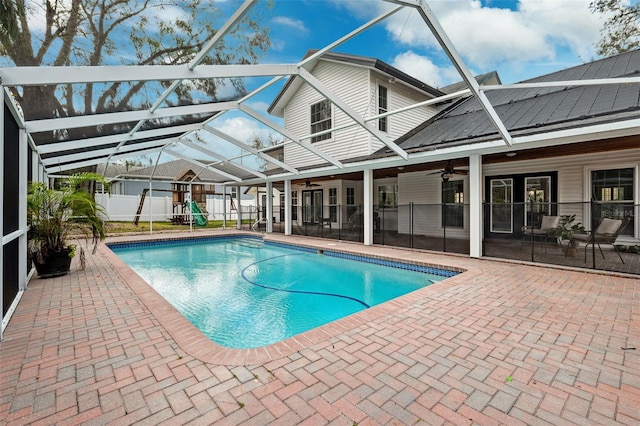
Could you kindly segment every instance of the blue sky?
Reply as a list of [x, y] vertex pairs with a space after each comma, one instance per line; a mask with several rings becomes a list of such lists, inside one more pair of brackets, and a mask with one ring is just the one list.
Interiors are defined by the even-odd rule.
[[[497, 0], [489, 1], [459, 0], [441, 0], [427, 2], [473, 73], [478, 74], [497, 69], [504, 83], [511, 83], [594, 59], [593, 47], [602, 26], [602, 18], [594, 15], [588, 10], [589, 0]], [[276, 0], [271, 19], [271, 27], [273, 47], [265, 59], [270, 62], [296, 62], [308, 48], [321, 48], [394, 5], [380, 0]], [[460, 80], [417, 12], [408, 10], [389, 18], [336, 50], [375, 57], [395, 66], [436, 87]]]
[[[475, 75], [494, 70], [498, 71], [503, 83], [512, 83], [573, 66], [594, 59], [594, 43], [598, 40], [603, 18], [592, 14], [588, 8], [590, 0], [439, 0], [427, 2], [469, 68]], [[266, 14], [266, 24], [270, 26], [273, 46], [260, 62], [267, 63], [297, 63], [310, 48], [320, 49], [372, 19], [393, 5], [381, 0], [275, 0], [274, 8]], [[398, 13], [364, 32], [351, 41], [338, 47], [335, 51], [374, 57], [394, 66], [434, 87], [438, 87], [462, 80], [438, 45], [423, 20], [414, 9]], [[271, 131], [238, 113], [228, 113], [215, 122], [218, 127], [242, 140], [248, 140], [255, 135], [266, 136]], [[249, 105], [264, 112], [282, 85], [277, 85], [271, 90], [250, 100]], [[239, 0], [232, 0], [225, 5], [233, 8], [239, 4]], [[265, 80], [253, 82], [255, 88]]]

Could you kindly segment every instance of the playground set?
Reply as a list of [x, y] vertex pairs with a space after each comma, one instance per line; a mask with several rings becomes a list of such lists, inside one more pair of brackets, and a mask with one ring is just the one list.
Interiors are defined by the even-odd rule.
[[[194, 172], [190, 170], [171, 184], [171, 189], [153, 189], [153, 192], [172, 192], [173, 214], [169, 219], [174, 225], [189, 224], [193, 219], [193, 225], [201, 227], [205, 227], [208, 222], [208, 213], [206, 209], [206, 199], [207, 195], [222, 195], [225, 199], [228, 195], [230, 201], [231, 211], [237, 211], [234, 201], [230, 194], [226, 194], [220, 193], [215, 190], [215, 185], [209, 185], [193, 182], [199, 182]], [[149, 188], [145, 188], [141, 194], [140, 201], [134, 220], [134, 225], [138, 225], [145, 201]]]

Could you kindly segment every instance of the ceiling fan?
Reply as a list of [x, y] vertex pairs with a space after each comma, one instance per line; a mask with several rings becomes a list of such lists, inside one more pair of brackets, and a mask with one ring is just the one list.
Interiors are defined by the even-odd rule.
[[317, 187], [321, 186], [322, 185], [311, 183], [311, 179], [306, 179], [304, 183], [299, 183], [298, 185], [306, 188]]
[[440, 174], [444, 182], [447, 182], [452, 176], [456, 174], [463, 175], [467, 175], [469, 171], [465, 170], [455, 169], [451, 160], [450, 159], [442, 170], [430, 173], [428, 174]]

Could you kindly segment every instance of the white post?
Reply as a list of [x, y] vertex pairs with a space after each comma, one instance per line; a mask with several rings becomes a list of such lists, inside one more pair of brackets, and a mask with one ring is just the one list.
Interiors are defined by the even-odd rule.
[[482, 257], [483, 222], [482, 181], [482, 157], [478, 154], [474, 154], [469, 157], [469, 173], [468, 177], [470, 198], [469, 208], [470, 222], [470, 256], [476, 258]]
[[189, 186], [189, 198], [187, 202], [188, 208], [189, 206], [189, 212], [190, 232], [193, 232], [193, 221], [192, 198], [192, 184], [190, 181]]
[[285, 200], [285, 204], [283, 208], [285, 209], [284, 216], [285, 223], [284, 234], [287, 235], [291, 235], [292, 227], [292, 217], [291, 213], [292, 209], [292, 200], [291, 191], [292, 193], [291, 184], [291, 179], [286, 179], [284, 182]]
[[[150, 234], [154, 233], [153, 232], [153, 197], [152, 186], [152, 182], [150, 179], [149, 184], [149, 201], [148, 199], [149, 205], [149, 209], [150, 229]], [[143, 212], [144, 211], [141, 211], [141, 216]]]
[[226, 210], [227, 212], [226, 205], [226, 185], [223, 185], [222, 188], [223, 188], [222, 193], [223, 194], [222, 199], [223, 220], [222, 229], [225, 230], [226, 228]]
[[242, 226], [241, 219], [242, 221], [241, 208], [241, 187], [237, 185], [237, 192], [236, 190], [237, 196], [236, 202], [237, 214], [237, 223], [236, 227], [238, 230], [242, 230]]
[[273, 225], [272, 221], [273, 215], [273, 184], [270, 180], [266, 184], [266, 200], [267, 204], [266, 209], [267, 209], [266, 216], [267, 214], [266, 221], [266, 233], [273, 233]]
[[[6, 142], [4, 138], [4, 126], [5, 128], [4, 117], [5, 106], [4, 97], [4, 86], [0, 83], [0, 91], [2, 102], [1, 101], [2, 109], [0, 112], [0, 199], [5, 201], [4, 192], [4, 147]], [[0, 241], [0, 291], [0, 304], [3, 308], [0, 312], [0, 342], [2, 339], [2, 333], [3, 329], [2, 325], [4, 318], [3, 312], [4, 308], [4, 302], [3, 298], [4, 288], [4, 273], [3, 269], [4, 249], [4, 243]], [[4, 208], [0, 216], [0, 240], [1, 240], [4, 235]]]
[[20, 129], [19, 134], [19, 192], [18, 196], [19, 208], [19, 229], [24, 232], [19, 238], [18, 244], [20, 252], [18, 257], [19, 261], [18, 269], [19, 289], [24, 291], [27, 287], [27, 275], [29, 272], [26, 267], [27, 239], [27, 207], [28, 177], [28, 147], [27, 134], [25, 129]]
[[363, 170], [364, 190], [364, 201], [363, 211], [364, 217], [363, 219], [364, 245], [373, 245], [373, 198], [374, 200], [373, 170], [369, 169], [364, 171]]

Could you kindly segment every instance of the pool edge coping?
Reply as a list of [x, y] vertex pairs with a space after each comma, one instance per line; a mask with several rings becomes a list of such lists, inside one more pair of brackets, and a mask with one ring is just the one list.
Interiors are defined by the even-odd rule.
[[[114, 268], [125, 284], [127, 284], [157, 320], [167, 333], [185, 353], [203, 362], [209, 363], [235, 366], [256, 365], [263, 364], [289, 356], [311, 346], [315, 346], [323, 343], [330, 344], [330, 340], [361, 325], [393, 313], [398, 309], [410, 308], [427, 294], [446, 286], [455, 286], [460, 279], [468, 279], [477, 274], [482, 274], [482, 270], [471, 267], [462, 268], [453, 265], [435, 264], [402, 259], [388, 255], [380, 255], [364, 254], [357, 249], [362, 245], [349, 244], [340, 248], [331, 247], [331, 250], [366, 257], [372, 257], [404, 263], [414, 263], [423, 266], [452, 270], [458, 274], [420, 289], [366, 309], [272, 344], [256, 348], [244, 349], [227, 348], [214, 342], [206, 336], [113, 252], [106, 243], [99, 244], [98, 251]], [[171, 237], [162, 234], [157, 237], [136, 239], [135, 242], [149, 241], [191, 239], [187, 236]], [[319, 240], [318, 244], [298, 243], [287, 239], [285, 243], [303, 247], [319, 249], [328, 249], [321, 243], [327, 244], [325, 240]], [[256, 236], [255, 234], [239, 231], [227, 231], [223, 233], [209, 234], [204, 238], [217, 235], [232, 236]], [[261, 235], [267, 241], [283, 242], [282, 238], [272, 238]], [[392, 247], [389, 251], [412, 252]], [[203, 235], [194, 238], [203, 238]]]

